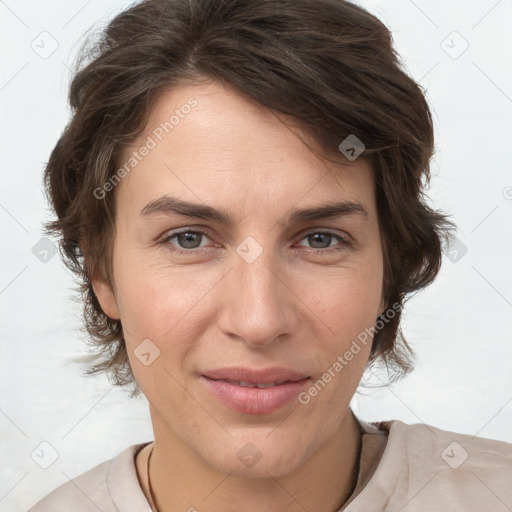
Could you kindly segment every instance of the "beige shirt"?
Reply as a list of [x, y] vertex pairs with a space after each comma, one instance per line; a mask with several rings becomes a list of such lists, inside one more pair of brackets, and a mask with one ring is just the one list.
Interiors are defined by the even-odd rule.
[[[493, 440], [445, 431], [428, 425], [419, 424], [409, 425], [398, 420], [371, 423], [358, 420], [363, 432], [357, 487], [339, 512], [506, 512], [512, 510], [512, 444]], [[28, 512], [99, 512], [152, 512], [137, 476], [135, 459], [137, 454], [151, 442], [130, 445], [115, 457], [100, 464], [57, 488], [31, 508]]]

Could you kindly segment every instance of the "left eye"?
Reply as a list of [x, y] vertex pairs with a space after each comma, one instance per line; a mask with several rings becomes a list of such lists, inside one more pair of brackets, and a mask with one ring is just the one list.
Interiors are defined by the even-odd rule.
[[[308, 239], [309, 241], [314, 240], [314, 244], [315, 243], [319, 242], [320, 244], [325, 243], [325, 237], [329, 238], [328, 239], [327, 247], [324, 249], [332, 249], [329, 242], [335, 239], [342, 243], [342, 245], [348, 245], [349, 241], [345, 238], [339, 235], [327, 232], [313, 232], [315, 233], [310, 233], [306, 235], [303, 239]], [[318, 250], [322, 253], [322, 249], [317, 248], [313, 247], [313, 249]], [[320, 238], [324, 238], [324, 242], [318, 239]], [[339, 249], [338, 247], [333, 250]]]
[[[207, 237], [207, 233], [200, 231], [196, 231], [189, 230], [176, 233], [170, 233], [168, 237], [163, 240], [163, 243], [168, 243], [175, 238], [185, 245], [184, 249], [193, 249], [198, 248], [194, 246], [198, 238], [198, 234], [201, 237]], [[177, 249], [178, 252], [189, 252], [187, 251], [180, 251], [180, 249]]]
[[[200, 248], [200, 242], [197, 246], [198, 241], [204, 237], [209, 238], [206, 232], [199, 230], [188, 230], [179, 232], [170, 232], [160, 243], [167, 245], [172, 252], [187, 254], [199, 251], [194, 250]], [[311, 232], [303, 236], [300, 240], [308, 239], [310, 243], [320, 243], [320, 245], [325, 245], [327, 237], [327, 246], [323, 248], [318, 248], [312, 247], [311, 250], [316, 253], [328, 253], [342, 249], [351, 244], [350, 241], [341, 235], [328, 232]], [[333, 239], [338, 240], [341, 246], [330, 247], [330, 243]], [[176, 239], [181, 246], [177, 248], [171, 241]]]

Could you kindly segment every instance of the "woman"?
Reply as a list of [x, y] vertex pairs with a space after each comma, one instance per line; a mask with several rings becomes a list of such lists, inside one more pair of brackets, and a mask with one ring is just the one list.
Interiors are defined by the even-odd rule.
[[512, 446], [506, 443], [452, 433], [427, 425], [407, 425], [400, 421], [369, 423], [358, 419], [348, 407], [365, 369], [380, 360], [399, 378], [412, 370], [412, 351], [400, 332], [401, 311], [407, 296], [431, 284], [440, 269], [442, 240], [448, 239], [453, 223], [426, 204], [423, 188], [428, 180], [434, 141], [431, 114], [420, 87], [400, 69], [387, 27], [363, 9], [343, 0], [146, 0], [115, 17], [92, 52], [92, 60], [76, 74], [69, 93], [74, 115], [51, 155], [44, 176], [57, 219], [48, 225], [48, 233], [58, 233], [67, 264], [81, 279], [86, 325], [99, 353], [90, 373], [107, 372], [118, 385], [133, 385], [133, 396], [143, 392], [149, 402], [155, 442], [136, 444], [52, 492], [30, 510], [37, 512], [65, 509], [77, 511], [264, 511], [497, 510], [505, 504], [511, 507]]

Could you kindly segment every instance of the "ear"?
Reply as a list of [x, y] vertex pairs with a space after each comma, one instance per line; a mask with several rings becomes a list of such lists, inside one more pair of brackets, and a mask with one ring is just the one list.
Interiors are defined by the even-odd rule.
[[[95, 274], [90, 277], [91, 285], [104, 313], [112, 319], [119, 320], [120, 316], [114, 293], [107, 281], [98, 270]], [[83, 242], [79, 244], [83, 254], [87, 254], [86, 250], [87, 244]]]
[[387, 308], [386, 306], [387, 306], [386, 302], [383, 297], [380, 305], [379, 308], [379, 315], [380, 315], [384, 314]]
[[120, 320], [120, 315], [114, 294], [107, 282], [101, 278], [93, 278], [91, 282], [93, 289], [103, 310], [106, 315], [113, 319]]

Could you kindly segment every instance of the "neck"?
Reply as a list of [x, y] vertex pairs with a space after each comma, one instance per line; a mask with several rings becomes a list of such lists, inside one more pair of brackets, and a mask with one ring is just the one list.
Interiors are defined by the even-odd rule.
[[221, 512], [243, 510], [264, 510], [268, 512], [291, 512], [309, 510], [320, 512], [337, 512], [351, 495], [356, 485], [359, 466], [359, 453], [361, 438], [359, 426], [350, 409], [348, 409], [339, 428], [327, 443], [323, 446], [301, 466], [285, 476], [274, 478], [269, 474], [269, 478], [242, 478], [219, 472], [207, 464], [177, 438], [169, 435], [169, 431], [155, 428], [155, 442], [152, 448], [150, 472], [151, 492], [147, 481], [142, 478], [143, 489], [154, 510], [158, 512], [169, 512], [175, 510], [199, 510], [207, 508], [209, 512]]

